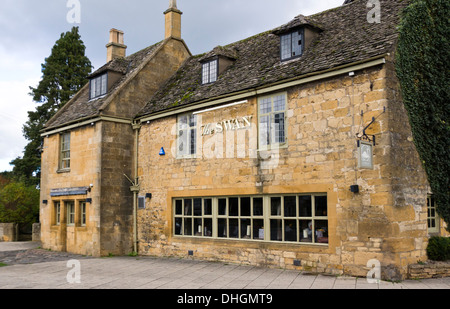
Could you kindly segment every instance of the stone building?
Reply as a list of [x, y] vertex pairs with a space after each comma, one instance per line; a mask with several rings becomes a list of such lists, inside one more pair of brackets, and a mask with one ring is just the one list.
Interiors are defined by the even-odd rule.
[[381, 1], [381, 23], [369, 23], [366, 1], [359, 0], [310, 16], [299, 15], [285, 25], [200, 55], [191, 55], [181, 36], [181, 13], [173, 0], [166, 12], [166, 39], [126, 58], [122, 32], [113, 29], [108, 47], [108, 63], [91, 75], [90, 82], [46, 125], [42, 164], [41, 219], [43, 247], [91, 255], [126, 254], [134, 251], [142, 255], [176, 256], [332, 273], [365, 276], [374, 260], [380, 263], [383, 277], [391, 279], [405, 278], [408, 265], [425, 260], [427, 240], [430, 235], [445, 233], [442, 222], [434, 213], [434, 202], [415, 148], [394, 68], [399, 13], [407, 1]]

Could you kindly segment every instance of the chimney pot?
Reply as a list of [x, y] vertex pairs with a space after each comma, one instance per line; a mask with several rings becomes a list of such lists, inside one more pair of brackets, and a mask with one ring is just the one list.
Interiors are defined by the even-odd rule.
[[124, 43], [124, 32], [113, 28], [113, 29], [110, 30], [110, 34], [109, 43], [106, 45], [107, 49], [107, 62], [108, 62], [117, 58], [125, 57], [126, 55], [126, 51], [127, 47]]

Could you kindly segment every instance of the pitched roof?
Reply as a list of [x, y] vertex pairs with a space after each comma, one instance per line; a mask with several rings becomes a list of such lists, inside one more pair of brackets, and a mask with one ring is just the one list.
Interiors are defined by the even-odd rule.
[[104, 96], [96, 99], [90, 100], [89, 89], [89, 83], [88, 83], [47, 122], [44, 129], [46, 130], [62, 126], [88, 118], [92, 118], [99, 115], [110, 101], [109, 99], [125, 84], [131, 79], [147, 60], [151, 59], [154, 54], [163, 43], [163, 41], [143, 49], [127, 57], [114, 59], [98, 69], [89, 76], [91, 78], [106, 72], [111, 71], [124, 74], [112, 87], [110, 91]]
[[[406, 6], [408, 1], [398, 0], [381, 0], [381, 23], [368, 23], [367, 16], [371, 8], [367, 8], [367, 0], [356, 0], [348, 4], [307, 17], [300, 15], [288, 23], [280, 27], [228, 45], [224, 47], [219, 47], [208, 53], [191, 57], [184, 64], [151, 99], [138, 115], [138, 117], [191, 104], [201, 101], [229, 95], [237, 92], [266, 86], [307, 74], [321, 71], [369, 59], [383, 55], [393, 50], [396, 41], [400, 10]], [[280, 62], [280, 39], [276, 34], [300, 25], [305, 25], [322, 30], [317, 38], [305, 51], [301, 57], [285, 62]], [[214, 83], [202, 85], [201, 76], [201, 61], [220, 53], [233, 56], [235, 62], [225, 70]]]

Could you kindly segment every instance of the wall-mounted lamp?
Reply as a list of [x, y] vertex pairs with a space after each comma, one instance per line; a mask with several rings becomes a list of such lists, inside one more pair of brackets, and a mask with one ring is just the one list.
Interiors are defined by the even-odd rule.
[[161, 147], [159, 154], [160, 156], [164, 156], [165, 155], [165, 151], [163, 147]]
[[92, 198], [87, 198], [86, 201], [87, 203], [91, 204], [92, 202]]
[[43, 204], [47, 205], [48, 204], [48, 200], [43, 200], [43, 202], [42, 200]]
[[359, 193], [359, 186], [357, 185], [351, 185], [350, 187], [350, 191], [353, 193]]
[[145, 197], [149, 199], [153, 198], [152, 197], [152, 193], [146, 193]]

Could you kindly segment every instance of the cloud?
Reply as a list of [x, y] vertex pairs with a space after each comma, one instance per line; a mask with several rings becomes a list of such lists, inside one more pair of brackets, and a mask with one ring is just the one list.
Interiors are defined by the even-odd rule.
[[[74, 26], [79, 26], [82, 39], [86, 47], [86, 53], [96, 69], [106, 62], [106, 46], [109, 38], [109, 29], [116, 28], [124, 31], [128, 55], [162, 40], [164, 36], [164, 12], [168, 7], [169, 1], [143, 0], [117, 1], [105, 0], [79, 0], [81, 4], [81, 24], [70, 24], [67, 20], [67, 13], [71, 10], [67, 6], [68, 1], [42, 0], [38, 1], [22, 0], [2, 0], [2, 8], [0, 12], [0, 32], [2, 36], [0, 43], [0, 171], [11, 169], [9, 162], [21, 155], [27, 142], [22, 135], [22, 127], [28, 118], [27, 112], [36, 108], [29, 94], [29, 86], [36, 87], [41, 77], [41, 65], [50, 54], [52, 47], [61, 34], [69, 30]], [[345, 0], [282, 0], [178, 0], [178, 8], [183, 11], [182, 22], [182, 35], [193, 54], [205, 53], [218, 45], [225, 45], [274, 28], [286, 23], [299, 14], [308, 15], [341, 5]]]

